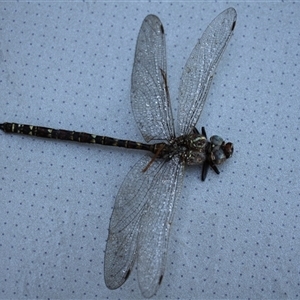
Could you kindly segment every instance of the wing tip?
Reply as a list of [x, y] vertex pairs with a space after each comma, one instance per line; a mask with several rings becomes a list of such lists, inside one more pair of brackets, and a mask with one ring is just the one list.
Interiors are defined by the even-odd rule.
[[165, 274], [161, 274], [158, 280], [157, 284], [151, 285], [153, 286], [146, 288], [148, 289], [142, 288], [140, 286], [141, 292], [142, 290], [142, 295], [146, 298], [150, 298], [154, 296], [157, 292], [162, 282], [164, 275]]
[[112, 274], [108, 275], [109, 274], [105, 274], [104, 278], [106, 287], [110, 289], [110, 290], [114, 290], [117, 289], [125, 283], [129, 277], [131, 273], [131, 269], [128, 269], [125, 273], [124, 271], [124, 276], [123, 276], [118, 280], [116, 276]]

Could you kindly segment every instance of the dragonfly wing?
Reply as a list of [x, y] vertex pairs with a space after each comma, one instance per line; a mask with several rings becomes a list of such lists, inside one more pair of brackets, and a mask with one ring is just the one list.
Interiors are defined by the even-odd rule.
[[218, 63], [233, 33], [236, 21], [237, 15], [234, 8], [228, 8], [216, 17], [207, 28], [193, 50], [185, 65], [182, 76], [179, 91], [179, 109], [178, 113], [179, 129], [180, 135], [189, 134], [198, 121], [204, 105], [210, 85]]
[[138, 275], [139, 285], [142, 292], [143, 296], [148, 298], [154, 295], [161, 284], [164, 274], [166, 262], [168, 242], [170, 229], [177, 201], [180, 195], [184, 173], [184, 164], [180, 162], [180, 158], [175, 156], [170, 160], [166, 162], [161, 166], [161, 170], [156, 174], [151, 186], [146, 196], [147, 202], [144, 208], [140, 226], [140, 231], [138, 237], [138, 245], [137, 249], [138, 255]]
[[[158, 199], [151, 199], [149, 195], [153, 198], [154, 193], [153, 189], [162, 190], [157, 178], [161, 178], [163, 173], [173, 170], [173, 174], [168, 173], [164, 176], [177, 176], [174, 173], [175, 165], [163, 160], [154, 160], [150, 167], [146, 172], [141, 172], [149, 162], [150, 158], [147, 154], [140, 160], [136, 164], [128, 174], [125, 179], [120, 189], [116, 199], [110, 222], [108, 239], [105, 254], [104, 269], [106, 286], [111, 289], [115, 289], [121, 286], [127, 279], [132, 269], [136, 258], [139, 254], [138, 243], [138, 237], [141, 232], [141, 220], [145, 214], [145, 210], [149, 208], [149, 202], [161, 201], [161, 197]], [[172, 170], [169, 170], [171, 164]], [[156, 197], [160, 197], [157, 193]]]
[[144, 20], [138, 35], [131, 81], [131, 102], [132, 108], [136, 122], [145, 140], [148, 142], [153, 139], [161, 140], [174, 138], [175, 134], [174, 125], [167, 83], [167, 75], [166, 52], [165, 38], [163, 26], [158, 17], [153, 15], [148, 15]]

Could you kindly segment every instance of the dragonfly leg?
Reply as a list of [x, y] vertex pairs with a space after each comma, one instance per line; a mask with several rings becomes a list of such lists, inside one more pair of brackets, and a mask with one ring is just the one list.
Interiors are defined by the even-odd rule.
[[165, 147], [165, 145], [163, 144], [161, 144], [156, 152], [150, 161], [147, 165], [142, 171], [142, 172], [146, 172], [154, 161], [155, 159], [159, 157], [161, 152]]
[[203, 136], [207, 139], [207, 136], [205, 128], [206, 127], [202, 127], [201, 130]]

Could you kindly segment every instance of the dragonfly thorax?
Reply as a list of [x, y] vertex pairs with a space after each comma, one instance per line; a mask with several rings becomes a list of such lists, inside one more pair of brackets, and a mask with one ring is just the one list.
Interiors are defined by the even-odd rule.
[[203, 163], [206, 159], [206, 150], [209, 144], [209, 142], [204, 135], [196, 133], [192, 133], [192, 134], [181, 136], [175, 139], [171, 146], [173, 148], [172, 152], [175, 154], [179, 154], [183, 161], [185, 161], [189, 165], [198, 165]]

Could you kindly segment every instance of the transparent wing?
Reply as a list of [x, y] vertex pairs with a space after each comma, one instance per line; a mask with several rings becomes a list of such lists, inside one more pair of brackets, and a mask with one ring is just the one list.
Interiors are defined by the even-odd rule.
[[122, 285], [126, 281], [133, 266], [137, 252], [137, 239], [141, 216], [147, 200], [145, 196], [150, 187], [154, 177], [161, 166], [162, 162], [158, 160], [154, 161], [150, 168], [144, 173], [142, 171], [149, 162], [150, 158], [147, 154], [140, 160], [136, 164], [127, 175], [120, 189], [116, 199], [109, 226], [109, 234], [105, 254], [104, 272], [105, 274], [105, 282], [108, 288], [115, 289]]
[[139, 285], [143, 295], [148, 298], [154, 295], [158, 289], [162, 281], [164, 274], [166, 262], [169, 235], [177, 201], [181, 193], [182, 184], [184, 175], [184, 164], [180, 162], [179, 157], [173, 157], [171, 160], [165, 163], [162, 170], [155, 177], [152, 186], [147, 195], [148, 202], [143, 212], [138, 239], [138, 275]]
[[218, 63], [234, 30], [237, 15], [234, 8], [228, 8], [216, 17], [207, 28], [193, 50], [184, 68], [179, 89], [179, 109], [178, 113], [179, 131], [179, 135], [189, 134], [198, 121], [204, 105], [210, 85]]
[[115, 204], [110, 223], [108, 240], [106, 245], [104, 270], [105, 276], [105, 282], [108, 288], [115, 289], [122, 285], [128, 277], [133, 267], [134, 262], [138, 257], [138, 276], [141, 291], [145, 297], [149, 297], [155, 293], [159, 286], [164, 272], [167, 249], [167, 244], [170, 226], [174, 212], [173, 208], [179, 196], [184, 172], [184, 167], [182, 163], [179, 163], [179, 158], [175, 157], [168, 161], [160, 160], [155, 160], [144, 174], [142, 171], [150, 160], [149, 156], [144, 156], [133, 168], [128, 174], [119, 191]]
[[145, 140], [148, 142], [153, 139], [160, 140], [169, 140], [175, 136], [175, 132], [170, 101], [167, 83], [167, 76], [166, 53], [165, 38], [163, 26], [159, 18], [153, 15], [148, 15], [143, 22], [138, 36], [132, 73], [131, 90], [131, 100], [132, 108], [136, 122]]

